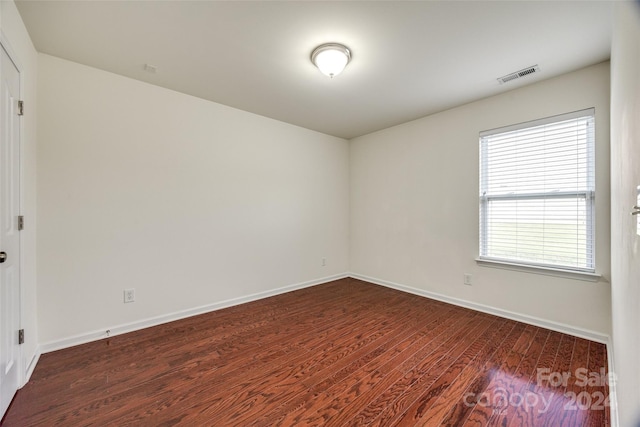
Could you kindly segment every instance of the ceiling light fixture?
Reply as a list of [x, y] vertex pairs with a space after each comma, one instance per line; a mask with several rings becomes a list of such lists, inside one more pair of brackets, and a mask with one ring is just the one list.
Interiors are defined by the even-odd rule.
[[332, 78], [342, 72], [351, 59], [351, 52], [346, 46], [336, 43], [328, 43], [319, 46], [312, 51], [311, 56], [311, 61], [322, 73]]

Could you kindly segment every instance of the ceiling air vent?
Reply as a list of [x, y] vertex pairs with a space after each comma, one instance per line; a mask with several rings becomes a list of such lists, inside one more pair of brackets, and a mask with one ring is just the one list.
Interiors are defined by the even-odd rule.
[[497, 79], [500, 84], [503, 84], [516, 79], [527, 76], [534, 73], [539, 72], [540, 70], [538, 65], [533, 65], [535, 66], [528, 67], [519, 71], [503, 76]]

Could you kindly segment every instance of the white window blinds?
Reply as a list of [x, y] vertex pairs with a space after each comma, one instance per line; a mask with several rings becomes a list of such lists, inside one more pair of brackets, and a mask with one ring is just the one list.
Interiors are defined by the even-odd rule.
[[594, 109], [577, 112], [480, 133], [480, 258], [499, 261], [589, 272], [594, 272], [594, 198], [595, 194], [594, 163]]

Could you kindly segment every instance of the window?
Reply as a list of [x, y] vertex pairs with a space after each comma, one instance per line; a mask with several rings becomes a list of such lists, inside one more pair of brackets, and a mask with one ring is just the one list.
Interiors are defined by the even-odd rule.
[[534, 266], [594, 273], [594, 202], [595, 190], [594, 167], [594, 109], [577, 112], [480, 133], [480, 259]]

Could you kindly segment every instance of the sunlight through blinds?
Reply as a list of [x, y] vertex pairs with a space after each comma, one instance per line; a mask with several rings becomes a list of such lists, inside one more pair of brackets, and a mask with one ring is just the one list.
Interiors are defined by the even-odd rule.
[[594, 109], [582, 111], [480, 133], [480, 258], [484, 259], [590, 272], [594, 272], [594, 202], [595, 190], [594, 151], [595, 147], [594, 124]]

